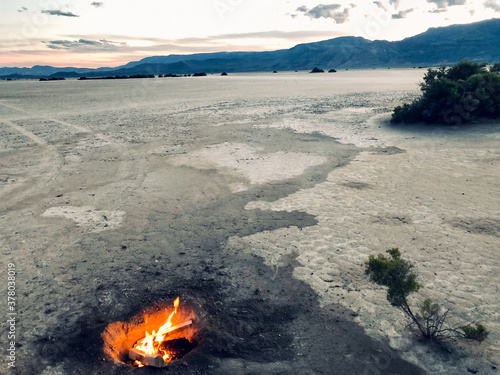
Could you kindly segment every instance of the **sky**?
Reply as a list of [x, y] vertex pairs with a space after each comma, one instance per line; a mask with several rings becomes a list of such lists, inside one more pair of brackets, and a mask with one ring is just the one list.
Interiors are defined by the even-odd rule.
[[160, 55], [229, 51], [260, 51], [290, 48], [296, 45], [350, 35], [371, 39], [399, 40], [424, 32], [428, 28], [473, 22], [500, 17], [500, 0], [372, 0], [360, 1], [326, 0], [322, 3], [316, 0], [130, 0], [0, 0], [0, 67], [29, 67], [36, 65], [68, 66], [94, 68], [103, 66], [114, 67], [149, 56]]

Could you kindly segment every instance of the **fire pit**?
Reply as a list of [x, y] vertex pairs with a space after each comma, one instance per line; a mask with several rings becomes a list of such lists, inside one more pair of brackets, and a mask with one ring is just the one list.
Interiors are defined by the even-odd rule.
[[157, 367], [166, 367], [172, 362], [183, 357], [193, 349], [199, 339], [199, 329], [196, 314], [187, 304], [180, 305], [180, 300], [178, 296], [173, 303], [173, 307], [159, 304], [136, 315], [128, 322], [115, 322], [108, 325], [102, 334], [104, 345], [104, 352], [119, 363], [124, 363], [140, 367], [146, 366]]

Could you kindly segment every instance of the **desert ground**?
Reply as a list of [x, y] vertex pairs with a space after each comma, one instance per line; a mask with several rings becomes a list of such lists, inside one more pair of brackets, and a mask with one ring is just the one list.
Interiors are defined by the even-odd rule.
[[[500, 240], [500, 127], [493, 121], [454, 126], [394, 125], [389, 123], [392, 108], [417, 96], [424, 69], [393, 69], [389, 70], [353, 70], [313, 75], [302, 72], [235, 74], [220, 76], [101, 81], [0, 81], [0, 212], [2, 349], [8, 344], [8, 269], [15, 265], [15, 368], [9, 368], [7, 354], [3, 354], [0, 373], [13, 374], [251, 374], [497, 374], [500, 363]], [[178, 296], [197, 312], [202, 337], [193, 351], [164, 370], [134, 367], [114, 361], [103, 352], [102, 332], [111, 322], [126, 321], [143, 309], [159, 303], [169, 303]], [[369, 255], [380, 253], [391, 247], [400, 247], [403, 257], [415, 263], [424, 288], [410, 299], [414, 305], [429, 297], [450, 309], [450, 324], [472, 321], [485, 323], [491, 333], [483, 344], [455, 342], [451, 353], [423, 341], [409, 328], [402, 313], [387, 303], [385, 289], [369, 281], [363, 266]]]

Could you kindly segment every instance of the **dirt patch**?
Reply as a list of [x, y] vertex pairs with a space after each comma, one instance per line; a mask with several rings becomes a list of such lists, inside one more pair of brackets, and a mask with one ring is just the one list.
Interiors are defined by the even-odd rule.
[[52, 207], [46, 210], [42, 215], [44, 217], [60, 217], [72, 220], [79, 226], [84, 227], [91, 233], [95, 232], [99, 232], [110, 229], [115, 229], [121, 225], [125, 212], [121, 211], [99, 211], [92, 207], [56, 206], [58, 207]]
[[470, 233], [484, 234], [496, 237], [500, 237], [500, 219], [492, 218], [474, 218], [462, 219], [456, 218], [458, 219], [451, 220], [450, 223], [452, 226], [463, 229]]
[[347, 181], [349, 182], [342, 183], [340, 184], [349, 188], [361, 190], [362, 189], [366, 189], [370, 188], [370, 185], [366, 183], [361, 182]]
[[389, 146], [385, 147], [378, 147], [371, 149], [373, 150], [372, 153], [375, 154], [388, 155], [392, 155], [404, 153], [406, 151], [398, 147], [392, 146]]

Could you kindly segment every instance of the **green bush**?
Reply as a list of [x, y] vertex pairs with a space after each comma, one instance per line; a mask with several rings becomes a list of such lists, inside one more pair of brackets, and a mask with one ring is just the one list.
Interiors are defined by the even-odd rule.
[[495, 64], [488, 70], [485, 65], [464, 60], [451, 67], [441, 67], [437, 69], [429, 69], [425, 75], [421, 84], [422, 96], [411, 103], [396, 107], [392, 116], [391, 122], [413, 123], [418, 122], [451, 124], [456, 125], [478, 117], [487, 117], [494, 118], [500, 116], [500, 63]]
[[427, 298], [420, 306], [417, 313], [413, 313], [407, 299], [410, 293], [418, 291], [422, 286], [417, 280], [418, 276], [412, 263], [401, 258], [401, 254], [398, 248], [392, 248], [385, 251], [391, 256], [387, 258], [384, 254], [370, 255], [365, 265], [365, 272], [373, 282], [387, 287], [387, 300], [394, 306], [401, 309], [410, 320], [410, 326], [416, 326], [424, 338], [442, 344], [448, 339], [461, 338], [482, 342], [487, 338], [488, 332], [485, 326], [481, 324], [473, 325], [472, 323], [465, 326], [451, 327], [446, 324], [446, 319], [450, 310], [444, 309], [438, 304]]
[[377, 257], [370, 255], [367, 264], [366, 274], [370, 274], [372, 280], [378, 284], [383, 285], [388, 287], [387, 296], [388, 301], [394, 306], [405, 308], [407, 307], [406, 299], [411, 292], [418, 291], [421, 286], [416, 280], [417, 276], [413, 270], [414, 266], [410, 263], [402, 259], [398, 248], [393, 248], [386, 251], [390, 255], [390, 259], [380, 253]]
[[487, 337], [488, 336], [488, 332], [485, 326], [481, 324], [477, 324], [477, 326], [476, 327], [472, 326], [465, 326], [460, 328], [464, 331], [464, 334], [467, 339], [474, 340], [479, 342], [483, 342]]

